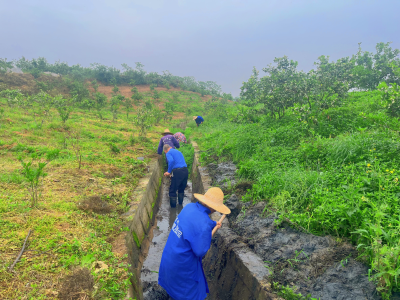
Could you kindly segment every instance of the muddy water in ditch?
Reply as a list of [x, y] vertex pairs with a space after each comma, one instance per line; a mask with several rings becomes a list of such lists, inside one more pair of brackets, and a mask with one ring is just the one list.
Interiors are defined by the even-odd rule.
[[143, 264], [141, 272], [141, 277], [144, 299], [159, 300], [167, 300], [169, 298], [165, 291], [157, 284], [158, 280], [158, 272], [161, 260], [162, 253], [168, 238], [169, 233], [176, 218], [186, 204], [191, 203], [192, 195], [192, 183], [189, 181], [185, 191], [185, 195], [183, 205], [179, 205], [177, 202], [177, 208], [171, 208], [170, 205], [168, 192], [169, 190], [170, 180], [164, 178], [162, 191], [163, 191], [162, 199], [160, 205], [156, 218], [155, 224], [150, 231], [150, 238], [152, 238], [148, 251], [147, 256]]

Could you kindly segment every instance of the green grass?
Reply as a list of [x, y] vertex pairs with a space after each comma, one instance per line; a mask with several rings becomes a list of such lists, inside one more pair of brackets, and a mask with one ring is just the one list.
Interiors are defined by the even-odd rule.
[[255, 122], [242, 121], [239, 117], [241, 113], [237, 105], [221, 105], [219, 109], [205, 117], [206, 121], [201, 127], [192, 129], [202, 151], [201, 158], [204, 164], [216, 160], [232, 160], [237, 164], [239, 176], [254, 182], [252, 189], [243, 197], [243, 201], [267, 201], [271, 207], [277, 211], [282, 219], [287, 218], [317, 235], [330, 234], [340, 239], [348, 239], [360, 250], [360, 258], [370, 265], [370, 278], [376, 282], [378, 289], [387, 300], [392, 291], [400, 290], [400, 285], [397, 279], [400, 274], [400, 210], [400, 188], [398, 180], [400, 176], [400, 149], [400, 120], [388, 116], [381, 102], [380, 91], [351, 93], [344, 106], [326, 110], [313, 120], [300, 122], [295, 112], [290, 110], [284, 118], [276, 121], [267, 116], [254, 115]]
[[[131, 198], [131, 193], [143, 175], [143, 168], [154, 158], [160, 134], [171, 123], [162, 121], [151, 128], [146, 137], [139, 137], [137, 128], [133, 126], [134, 111], [127, 117], [121, 111], [116, 122], [111, 122], [112, 116], [110, 112], [104, 111], [104, 120], [99, 120], [96, 113], [76, 108], [64, 125], [54, 108], [41, 124], [42, 119], [33, 117], [32, 112], [13, 107], [8, 107], [4, 99], [0, 99], [0, 108], [5, 109], [0, 124], [1, 131], [0, 150], [0, 242], [1, 246], [0, 279], [0, 293], [3, 299], [53, 299], [64, 278], [79, 267], [88, 267], [95, 279], [95, 289], [92, 296], [103, 299], [123, 299], [128, 289], [129, 280], [127, 256], [115, 251], [114, 243], [125, 243], [124, 232], [127, 226], [119, 215], [129, 209], [128, 203], [137, 200]], [[46, 161], [46, 157], [55, 151], [60, 154], [44, 168], [46, 176], [40, 179], [39, 190], [40, 197], [39, 204], [35, 207], [30, 207], [30, 196], [19, 158], [26, 162], [31, 160], [33, 155], [38, 155], [38, 160]], [[184, 114], [178, 111], [189, 113], [193, 110], [200, 111], [203, 107], [199, 96], [188, 92], [179, 93], [175, 118], [183, 118]], [[89, 196], [98, 196], [114, 208], [111, 212], [103, 215], [79, 209], [80, 203]], [[29, 230], [34, 230], [29, 240], [29, 247], [11, 274], [7, 269], [17, 256]], [[69, 135], [74, 132], [80, 134], [79, 145], [81, 151], [83, 164], [80, 170], [73, 142]], [[100, 261], [109, 266], [105, 272], [95, 272], [93, 262]], [[191, 145], [185, 145], [182, 149], [186, 158], [193, 152]], [[162, 92], [162, 100], [173, 99], [172, 93]], [[145, 157], [145, 162], [139, 161], [137, 157]], [[191, 95], [193, 103], [187, 102]]]

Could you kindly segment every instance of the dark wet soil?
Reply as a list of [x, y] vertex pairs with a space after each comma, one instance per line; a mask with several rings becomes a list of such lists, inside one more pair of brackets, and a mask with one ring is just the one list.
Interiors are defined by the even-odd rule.
[[141, 272], [141, 277], [143, 292], [143, 296], [145, 300], [166, 300], [170, 299], [165, 290], [157, 284], [158, 280], [158, 272], [161, 260], [162, 253], [168, 238], [169, 233], [177, 216], [185, 205], [191, 202], [192, 194], [191, 182], [188, 182], [188, 186], [185, 190], [185, 195], [183, 203], [183, 206], [178, 204], [176, 208], [170, 208], [168, 191], [169, 189], [170, 181], [163, 179], [163, 195], [158, 213], [157, 212], [156, 221], [150, 232], [150, 238], [152, 238], [146, 259], [145, 260]]
[[[241, 245], [246, 244], [252, 252], [262, 259], [272, 275], [268, 277], [272, 287], [274, 281], [284, 286], [289, 286], [302, 295], [310, 294], [315, 298], [324, 300], [353, 299], [357, 300], [366, 299], [381, 299], [376, 290], [375, 283], [368, 281], [368, 267], [356, 260], [357, 252], [353, 246], [345, 243], [338, 243], [330, 236], [322, 237], [306, 233], [293, 228], [287, 224], [282, 224], [278, 227], [275, 223], [276, 215], [266, 215], [264, 209], [268, 203], [263, 202], [255, 205], [241, 202], [236, 195], [232, 195], [225, 203], [232, 211], [229, 217], [230, 227], [238, 240], [233, 242]], [[224, 175], [226, 171], [228, 181], [233, 181], [231, 177], [234, 172], [230, 164], [225, 163], [220, 165], [212, 164], [209, 170], [210, 176], [215, 176], [213, 182], [224, 184]]]

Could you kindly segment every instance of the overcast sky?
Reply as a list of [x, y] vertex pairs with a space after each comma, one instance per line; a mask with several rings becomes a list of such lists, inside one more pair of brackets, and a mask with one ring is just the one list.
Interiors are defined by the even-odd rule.
[[122, 63], [134, 66], [134, 62], [141, 62], [147, 71], [158, 71], [169, 70], [173, 75], [192, 76], [201, 81], [213, 80], [221, 85], [224, 92], [230, 92], [236, 97], [239, 93], [242, 82], [249, 78], [253, 65], [260, 69], [272, 62], [274, 58], [286, 55], [299, 62], [299, 67], [306, 71], [313, 67], [313, 62], [321, 55], [328, 55], [333, 59], [355, 54], [360, 41], [365, 50], [373, 51], [377, 42], [393, 42], [393, 48], [400, 48], [400, 0], [252, 0], [113, 0], [0, 0], [0, 57], [9, 59], [46, 57], [50, 63], [59, 60], [86, 66], [95, 62], [120, 68]]

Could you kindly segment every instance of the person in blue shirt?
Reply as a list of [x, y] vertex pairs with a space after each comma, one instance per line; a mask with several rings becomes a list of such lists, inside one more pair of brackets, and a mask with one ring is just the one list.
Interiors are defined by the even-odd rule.
[[203, 195], [194, 193], [194, 197], [199, 201], [196, 203], [190, 203], [186, 205], [176, 219], [171, 230], [162, 255], [159, 271], [158, 284], [165, 289], [169, 296], [175, 300], [204, 300], [209, 292], [208, 285], [205, 276], [202, 264], [202, 258], [207, 252], [211, 245], [212, 231], [214, 227], [219, 228], [223, 225], [219, 222], [216, 222], [210, 219], [209, 214], [217, 211], [224, 214], [230, 214], [230, 209], [223, 204], [224, 195], [221, 189], [216, 187], [212, 187]]
[[165, 151], [168, 167], [168, 171], [164, 173], [164, 176], [171, 176], [171, 183], [169, 191], [170, 203], [171, 207], [176, 207], [177, 198], [180, 205], [182, 205], [184, 197], [184, 191], [187, 185], [188, 176], [188, 172], [187, 165], [184, 158], [183, 154], [179, 151], [172, 148], [168, 143], [163, 146], [164, 153]]
[[197, 126], [197, 127], [204, 122], [204, 120], [202, 116], [193, 116], [193, 120], [196, 122]]

